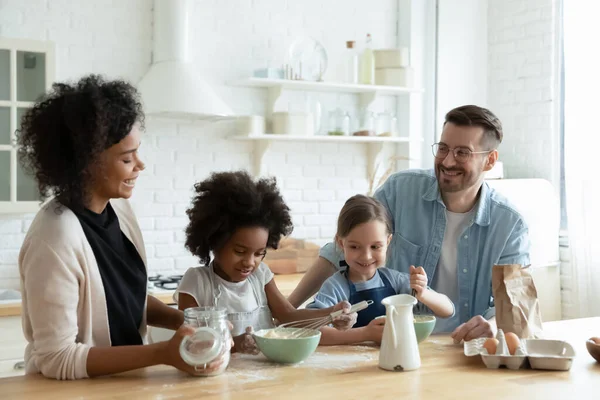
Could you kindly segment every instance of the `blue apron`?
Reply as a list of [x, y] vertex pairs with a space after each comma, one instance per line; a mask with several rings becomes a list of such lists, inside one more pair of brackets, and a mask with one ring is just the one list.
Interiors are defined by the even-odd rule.
[[372, 300], [374, 303], [365, 309], [358, 312], [356, 324], [352, 327], [362, 327], [367, 325], [375, 318], [386, 314], [386, 308], [381, 302], [384, 298], [398, 294], [392, 286], [388, 278], [383, 274], [377, 271], [384, 285], [383, 287], [369, 289], [357, 292], [354, 284], [348, 278], [348, 269], [342, 272], [348, 281], [350, 292], [349, 301], [351, 304], [355, 304], [364, 300]]

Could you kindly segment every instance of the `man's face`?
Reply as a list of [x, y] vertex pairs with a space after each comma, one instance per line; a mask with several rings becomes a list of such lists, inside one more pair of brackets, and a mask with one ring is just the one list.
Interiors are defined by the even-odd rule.
[[[483, 179], [484, 173], [492, 168], [497, 157], [497, 151], [491, 151], [493, 148], [484, 148], [484, 131], [482, 127], [472, 126], [459, 126], [452, 123], [445, 123], [440, 141], [440, 147], [446, 146], [450, 150], [444, 158], [435, 157], [434, 164], [435, 172], [441, 193], [454, 193], [468, 190], [470, 188], [480, 185]], [[454, 153], [458, 147], [460, 154], [466, 154], [470, 151], [472, 152], [489, 151], [489, 153], [471, 154], [466, 161], [462, 162], [456, 160]]]

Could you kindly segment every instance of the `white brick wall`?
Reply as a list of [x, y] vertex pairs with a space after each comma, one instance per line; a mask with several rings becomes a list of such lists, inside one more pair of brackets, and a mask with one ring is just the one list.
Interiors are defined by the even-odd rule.
[[[361, 41], [368, 31], [372, 34], [376, 47], [396, 46], [397, 1], [327, 0], [282, 1], [278, 0], [193, 0], [190, 35], [191, 57], [201, 73], [214, 83], [214, 87], [238, 114], [265, 113], [266, 95], [265, 90], [236, 88], [224, 85], [226, 81], [249, 75], [254, 68], [282, 65], [287, 49], [296, 37], [308, 34], [321, 42], [328, 51], [329, 67], [325, 78], [331, 78], [347, 40]], [[151, 272], [180, 273], [197, 262], [183, 249], [187, 207], [193, 183], [206, 177], [210, 171], [250, 168], [252, 144], [225, 140], [233, 131], [233, 123], [207, 124], [149, 118], [142, 146], [142, 154], [147, 164], [132, 200], [143, 230]], [[100, 0], [90, 1], [66, 0], [0, 1], [0, 36], [55, 41], [57, 51], [57, 80], [73, 79], [93, 72], [138, 82], [148, 68], [151, 58], [151, 0]], [[332, 238], [336, 216], [347, 196], [366, 191], [366, 146], [349, 144], [275, 143], [266, 156], [268, 174], [276, 176], [285, 197], [292, 207], [296, 237], [311, 239], [321, 243]], [[0, 288], [18, 288], [17, 254], [22, 238], [29, 226], [32, 216], [0, 216]], [[310, 98], [322, 102], [324, 125], [328, 111], [339, 104], [352, 109], [357, 107], [357, 98], [348, 95], [316, 94]], [[293, 100], [304, 104], [305, 99], [301, 93], [283, 97], [277, 107], [284, 107]], [[393, 106], [389, 99], [377, 100], [386, 107]]]
[[573, 282], [572, 278], [573, 274], [571, 260], [571, 255], [566, 238], [561, 238], [560, 254], [561, 268], [561, 290], [562, 316], [566, 319], [578, 316], [578, 311], [573, 304], [574, 300], [572, 296], [573, 286]]
[[[377, 47], [388, 47], [396, 44], [396, 1], [327, 0], [323, 1], [236, 0], [232, 1], [194, 0], [191, 33], [192, 60], [238, 114], [265, 113], [266, 92], [258, 89], [233, 88], [223, 85], [226, 81], [248, 75], [255, 68], [281, 65], [291, 41], [299, 35], [312, 35], [326, 47], [330, 62], [326, 78], [330, 77], [348, 38], [360, 41], [367, 32], [372, 33]], [[521, 1], [488, 0], [488, 105], [504, 122], [506, 137], [501, 149], [507, 177], [540, 177], [555, 180], [554, 139], [555, 96], [553, 74], [555, 52], [554, 41], [555, 27], [553, 17], [555, 0]], [[144, 233], [151, 272], [179, 273], [195, 263], [183, 249], [186, 210], [193, 183], [207, 176], [210, 171], [250, 167], [252, 143], [224, 140], [234, 127], [231, 123], [207, 124], [149, 118], [141, 149], [148, 167], [139, 181], [133, 200]], [[98, 0], [91, 2], [72, 0], [14, 0], [0, 2], [0, 36], [56, 41], [57, 51], [57, 80], [71, 79], [93, 72], [138, 82], [149, 65], [151, 54], [151, 0]], [[277, 177], [283, 193], [292, 208], [295, 224], [294, 236], [322, 242], [332, 237], [335, 229], [335, 217], [345, 199], [358, 192], [366, 192], [366, 146], [348, 144], [274, 143], [267, 155], [267, 173]], [[20, 241], [29, 226], [32, 215], [0, 216], [0, 288], [18, 288], [17, 255]], [[327, 124], [327, 110], [338, 104], [351, 108], [358, 106], [355, 97], [324, 94], [311, 96], [323, 104], [323, 124]], [[292, 100], [304, 102], [303, 95], [293, 94], [283, 98], [277, 107], [284, 107]]]
[[554, 16], [557, 0], [520, 1], [488, 0], [488, 105], [503, 122], [505, 136], [500, 149], [506, 178], [543, 178], [549, 180], [558, 188], [559, 181], [558, 140], [557, 127], [555, 123], [558, 95], [555, 89], [556, 81], [555, 73], [557, 52], [556, 39], [556, 24]]
[[[559, 94], [557, 90], [557, 0], [518, 1], [488, 0], [488, 99], [489, 107], [503, 120], [505, 136], [500, 152], [507, 178], [544, 178], [553, 183], [558, 193], [560, 186], [559, 135], [557, 123]], [[566, 240], [561, 240], [560, 254], [561, 262], [561, 293], [563, 318], [573, 317], [571, 294], [572, 289], [570, 254]]]

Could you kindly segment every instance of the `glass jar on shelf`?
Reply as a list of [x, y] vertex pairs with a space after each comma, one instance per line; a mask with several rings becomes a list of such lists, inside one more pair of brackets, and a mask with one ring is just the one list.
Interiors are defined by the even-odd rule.
[[329, 113], [329, 125], [328, 129], [327, 134], [331, 136], [340, 136], [349, 135], [350, 131], [350, 117], [348, 113], [341, 109], [337, 108]]
[[397, 127], [398, 123], [396, 115], [387, 111], [378, 114], [376, 122], [376, 134], [379, 136], [398, 136], [397, 131]]
[[184, 310], [184, 323], [195, 328], [194, 334], [190, 336], [186, 336], [182, 341], [179, 349], [181, 357], [185, 362], [199, 370], [205, 369], [207, 365], [216, 360], [221, 359], [222, 363], [217, 370], [207, 372], [205, 376], [211, 376], [220, 374], [226, 370], [230, 360], [230, 353], [231, 335], [227, 319], [227, 313], [224, 308], [208, 307], [195, 307]]
[[395, 113], [392, 113], [391, 116], [391, 129], [390, 131], [391, 135], [389, 136], [399, 136], [398, 119]]
[[375, 136], [375, 117], [374, 113], [368, 110], [365, 110], [360, 113], [358, 120], [358, 124], [357, 129], [354, 133], [353, 131], [353, 136]]

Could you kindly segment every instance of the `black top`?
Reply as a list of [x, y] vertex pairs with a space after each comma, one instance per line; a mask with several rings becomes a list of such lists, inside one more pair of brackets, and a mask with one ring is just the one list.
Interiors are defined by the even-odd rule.
[[86, 209], [81, 212], [75, 212], [82, 226], [83, 230], [96, 258], [105, 291], [111, 342], [112, 346], [138, 345], [143, 343], [139, 330], [142, 320], [146, 298], [147, 274], [143, 261], [132, 242], [127, 238], [121, 230], [117, 216], [109, 202], [102, 214], [98, 214]]

